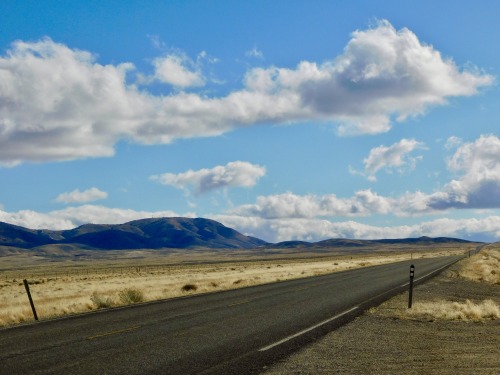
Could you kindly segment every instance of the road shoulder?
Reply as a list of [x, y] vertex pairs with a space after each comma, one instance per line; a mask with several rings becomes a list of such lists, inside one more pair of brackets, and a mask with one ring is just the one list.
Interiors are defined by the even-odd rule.
[[[407, 316], [408, 293], [403, 293], [368, 311], [354, 321], [342, 327], [268, 368], [263, 373], [267, 375], [290, 374], [391, 374], [395, 373], [414, 374], [498, 374], [500, 367], [500, 319], [486, 319], [476, 322], [472, 321], [436, 319], [431, 316]], [[470, 281], [460, 277], [454, 277], [462, 265], [457, 264], [437, 277], [416, 287], [414, 293], [414, 307], [429, 301], [447, 301], [464, 303], [468, 300], [478, 304], [486, 300], [492, 300], [498, 306], [500, 302], [500, 285]]]

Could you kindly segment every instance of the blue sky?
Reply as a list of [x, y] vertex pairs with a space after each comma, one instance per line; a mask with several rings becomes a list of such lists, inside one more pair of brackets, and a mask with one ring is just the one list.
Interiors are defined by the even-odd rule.
[[181, 216], [213, 218], [240, 231], [272, 242], [292, 239], [313, 240], [336, 237], [359, 238], [387, 238], [427, 236], [447, 236], [490, 241], [500, 241], [500, 140], [497, 129], [500, 112], [498, 82], [500, 55], [498, 48], [500, 3], [493, 1], [412, 1], [251, 1], [245, 2], [223, 1], [5, 1], [0, 6], [0, 221], [33, 228], [66, 229], [86, 223], [119, 223], [146, 217]]

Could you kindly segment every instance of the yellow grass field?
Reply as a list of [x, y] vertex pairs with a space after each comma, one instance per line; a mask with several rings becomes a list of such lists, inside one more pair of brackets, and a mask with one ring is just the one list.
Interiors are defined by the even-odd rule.
[[0, 277], [0, 326], [6, 326], [34, 320], [22, 279], [28, 280], [38, 315], [41, 320], [70, 314], [86, 312], [100, 308], [178, 297], [190, 294], [212, 292], [296, 278], [325, 274], [350, 269], [423, 257], [432, 257], [462, 253], [475, 249], [476, 244], [463, 247], [427, 249], [412, 252], [408, 251], [373, 252], [369, 254], [346, 255], [342, 254], [277, 254], [254, 258], [236, 252], [220, 254], [202, 252], [189, 257], [178, 255], [162, 256], [147, 252], [122, 252], [120, 256], [115, 253], [110, 257], [76, 261], [57, 260], [49, 257], [35, 259], [31, 256], [0, 257], [1, 272]]

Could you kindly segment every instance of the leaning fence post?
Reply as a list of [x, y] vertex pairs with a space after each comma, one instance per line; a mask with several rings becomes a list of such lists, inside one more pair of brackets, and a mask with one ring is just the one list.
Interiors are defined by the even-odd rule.
[[26, 279], [23, 280], [23, 281], [29, 300], [35, 320], [38, 321], [38, 317], [36, 311], [30, 291], [29, 286], [29, 285]]

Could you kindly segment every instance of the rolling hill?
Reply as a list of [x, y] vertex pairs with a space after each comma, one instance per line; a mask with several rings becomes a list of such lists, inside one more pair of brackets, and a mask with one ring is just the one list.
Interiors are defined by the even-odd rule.
[[57, 231], [41, 230], [34, 230], [0, 222], [0, 245], [24, 248], [32, 248], [49, 244], [78, 244], [86, 248], [107, 250], [130, 249], [189, 248], [197, 247], [218, 248], [253, 248], [267, 243], [259, 239], [244, 235], [215, 221], [201, 218], [192, 219], [188, 218], [174, 217], [172, 218], [157, 218], [137, 220], [122, 224], [110, 225], [86, 224], [70, 230]]

